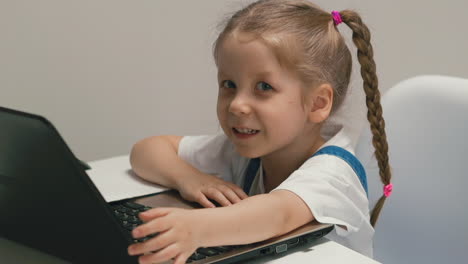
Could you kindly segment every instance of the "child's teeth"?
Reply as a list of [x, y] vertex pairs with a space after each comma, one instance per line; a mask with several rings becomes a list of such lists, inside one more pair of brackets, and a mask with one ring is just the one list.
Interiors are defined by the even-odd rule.
[[241, 133], [248, 134], [253, 134], [257, 131], [256, 130], [244, 128], [236, 128], [237, 131]]

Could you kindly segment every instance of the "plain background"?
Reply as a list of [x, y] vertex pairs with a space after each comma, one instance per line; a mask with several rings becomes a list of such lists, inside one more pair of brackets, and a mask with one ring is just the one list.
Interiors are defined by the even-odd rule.
[[[159, 134], [195, 135], [220, 132], [215, 112], [217, 91], [216, 70], [212, 57], [212, 44], [218, 31], [218, 24], [230, 14], [251, 1], [240, 0], [160, 1], [81, 0], [77, 1], [53, 0], [0, 0], [0, 105], [45, 116], [53, 123], [78, 157], [88, 161], [129, 153], [132, 146], [138, 139]], [[468, 78], [468, 37], [466, 33], [468, 1], [462, 0], [433, 1], [421, 0], [403, 1], [365, 0], [317, 0], [316, 3], [327, 11], [351, 8], [359, 12], [373, 33], [373, 43], [381, 90], [385, 91], [402, 80], [419, 74], [438, 74]], [[351, 84], [359, 87], [360, 77], [355, 75]], [[346, 25], [340, 25], [339, 30], [349, 35]]]

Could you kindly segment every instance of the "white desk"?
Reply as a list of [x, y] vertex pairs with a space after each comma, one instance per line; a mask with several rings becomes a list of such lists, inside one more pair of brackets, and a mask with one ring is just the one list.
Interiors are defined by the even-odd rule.
[[[280, 264], [303, 263], [315, 263], [338, 264], [346, 263], [351, 264], [372, 264], [377, 262], [358, 253], [325, 238], [322, 238], [312, 244], [296, 248], [290, 251], [287, 255], [269, 256], [256, 259], [252, 261], [243, 262], [249, 264], [258, 264], [263, 263]], [[16, 263], [27, 264], [71, 264], [68, 262], [57, 258], [8, 240], [0, 238], [0, 263], [5, 264], [12, 264]]]
[[[293, 249], [284, 254], [259, 258], [245, 263], [253, 264], [264, 263], [284, 264], [289, 263], [328, 263], [332, 264], [337, 263], [349, 263], [364, 264], [379, 263], [371, 259], [326, 238], [322, 238], [313, 243]], [[8, 240], [0, 237], [0, 263], [5, 264], [13, 263], [32, 264], [64, 264], [68, 262]], [[87, 173], [92, 177], [98, 188], [102, 192], [108, 192], [105, 185], [106, 180], [96, 180], [96, 177], [106, 177], [106, 170], [110, 170], [112, 175], [112, 183], [116, 182], [116, 175], [128, 175], [129, 164], [127, 156], [116, 157], [116, 158], [93, 162], [89, 164], [96, 169]], [[106, 193], [102, 194], [106, 197]], [[148, 186], [143, 186], [144, 189]], [[110, 195], [117, 195], [113, 193]]]

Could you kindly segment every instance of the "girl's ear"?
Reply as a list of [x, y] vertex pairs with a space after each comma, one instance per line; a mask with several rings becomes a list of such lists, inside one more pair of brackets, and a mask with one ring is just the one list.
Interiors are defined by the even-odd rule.
[[332, 108], [333, 102], [333, 89], [331, 85], [327, 83], [320, 85], [311, 91], [309, 98], [310, 111], [309, 114], [309, 121], [316, 123], [320, 123], [326, 120], [329, 116]]

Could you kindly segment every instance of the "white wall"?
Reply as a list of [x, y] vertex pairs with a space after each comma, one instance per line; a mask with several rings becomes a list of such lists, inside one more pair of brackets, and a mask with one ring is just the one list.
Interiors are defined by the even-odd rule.
[[[250, 1], [229, 0], [177, 1], [144, 1], [88, 0], [73, 1], [55, 0], [0, 0], [0, 106], [41, 114], [53, 122], [77, 156], [85, 160], [93, 160], [128, 153], [133, 143], [144, 137], [156, 134], [196, 134], [219, 132], [215, 112], [217, 87], [216, 73], [211, 54], [211, 46], [216, 34], [217, 24], [227, 15]], [[460, 0], [437, 1], [329, 0], [314, 1], [327, 10], [352, 8], [360, 12], [373, 33], [373, 41], [381, 88], [385, 90], [401, 80], [419, 74], [443, 74], [468, 78], [468, 63], [465, 13], [468, 8], [468, 1]], [[346, 31], [346, 25], [340, 25], [340, 30]]]

